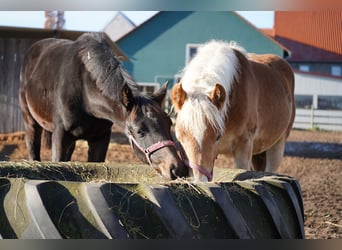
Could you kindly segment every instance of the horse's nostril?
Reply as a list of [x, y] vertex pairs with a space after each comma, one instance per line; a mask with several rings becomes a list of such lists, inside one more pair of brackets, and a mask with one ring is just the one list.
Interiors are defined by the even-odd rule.
[[176, 179], [178, 176], [176, 169], [176, 167], [173, 163], [170, 167], [170, 176], [172, 180]]
[[177, 165], [172, 164], [170, 167], [170, 176], [173, 181], [175, 179], [178, 178], [186, 177], [188, 174], [188, 168], [184, 166], [184, 167], [177, 166], [179, 167], [175, 166]]

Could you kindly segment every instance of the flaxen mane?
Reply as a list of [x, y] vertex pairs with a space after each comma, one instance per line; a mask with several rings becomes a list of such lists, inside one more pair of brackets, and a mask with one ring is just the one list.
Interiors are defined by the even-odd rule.
[[[185, 129], [192, 132], [199, 143], [206, 128], [205, 119], [207, 119], [210, 125], [214, 127], [221, 135], [225, 129], [225, 125], [224, 121], [229, 105], [229, 95], [232, 84], [239, 76], [239, 62], [234, 50], [238, 50], [244, 54], [246, 52], [234, 42], [229, 43], [213, 40], [200, 47], [197, 54], [183, 71], [184, 73], [181, 82], [183, 88], [187, 95], [187, 99], [182, 108], [183, 111], [179, 114], [180, 118]], [[207, 101], [209, 94], [217, 83], [221, 84], [227, 93], [224, 106], [220, 110], [212, 103]]]

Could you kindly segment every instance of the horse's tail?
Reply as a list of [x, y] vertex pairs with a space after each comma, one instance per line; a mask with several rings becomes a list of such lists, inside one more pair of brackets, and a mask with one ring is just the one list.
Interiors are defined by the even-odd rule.
[[47, 149], [51, 149], [52, 147], [52, 134], [51, 132], [44, 129], [43, 129], [42, 133], [42, 137], [41, 142], [42, 142], [42, 146]]

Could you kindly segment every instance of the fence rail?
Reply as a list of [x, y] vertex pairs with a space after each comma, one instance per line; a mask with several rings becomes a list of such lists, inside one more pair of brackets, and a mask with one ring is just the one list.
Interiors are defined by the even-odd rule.
[[294, 125], [295, 128], [310, 129], [317, 129], [337, 131], [342, 131], [342, 111], [329, 110], [307, 109], [296, 109], [296, 115]]

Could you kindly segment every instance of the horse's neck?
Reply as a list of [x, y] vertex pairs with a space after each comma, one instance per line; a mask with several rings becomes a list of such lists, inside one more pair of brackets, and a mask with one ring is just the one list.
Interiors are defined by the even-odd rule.
[[115, 100], [103, 95], [100, 90], [93, 86], [85, 84], [83, 91], [83, 99], [85, 107], [86, 112], [91, 115], [100, 119], [104, 119], [109, 120], [121, 127], [124, 127], [124, 123], [127, 117], [126, 111], [119, 101]]

